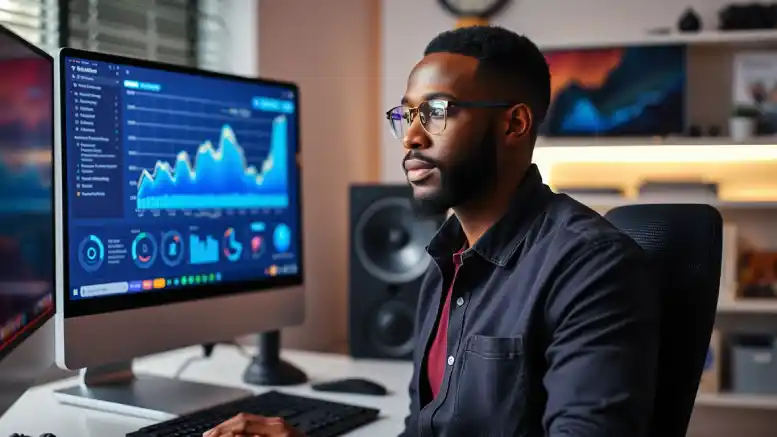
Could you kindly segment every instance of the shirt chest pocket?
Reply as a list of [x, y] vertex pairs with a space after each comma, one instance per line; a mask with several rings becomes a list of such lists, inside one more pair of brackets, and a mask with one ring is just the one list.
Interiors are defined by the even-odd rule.
[[467, 338], [465, 351], [456, 382], [455, 418], [457, 434], [477, 436], [484, 435], [520, 435], [520, 426], [526, 401], [525, 367], [524, 344], [523, 337], [496, 337], [480, 335], [474, 335]]

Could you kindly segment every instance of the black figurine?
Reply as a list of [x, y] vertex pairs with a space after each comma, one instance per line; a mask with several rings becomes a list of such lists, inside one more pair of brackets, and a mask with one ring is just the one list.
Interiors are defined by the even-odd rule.
[[697, 32], [701, 30], [701, 20], [699, 16], [692, 8], [688, 8], [680, 17], [678, 24], [678, 27], [681, 32]]

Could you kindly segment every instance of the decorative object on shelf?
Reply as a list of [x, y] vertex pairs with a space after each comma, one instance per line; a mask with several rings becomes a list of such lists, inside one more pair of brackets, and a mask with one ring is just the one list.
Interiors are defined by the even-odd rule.
[[[704, 126], [697, 124], [692, 124], [688, 126], [687, 136], [693, 138], [698, 138], [704, 136]], [[717, 137], [721, 136], [721, 126], [713, 124], [706, 127], [707, 131], [707, 137]]]
[[[732, 93], [734, 106], [747, 106], [756, 108], [758, 113], [754, 114], [752, 109], [735, 110], [734, 117], [741, 118], [739, 129], [752, 129], [749, 136], [764, 135], [777, 135], [777, 50], [760, 50], [736, 53], [733, 60], [732, 73]], [[735, 136], [733, 131], [730, 136]]]
[[724, 222], [722, 240], [722, 248], [721, 259], [722, 263], [720, 284], [719, 303], [731, 303], [737, 300], [737, 293], [739, 281], [739, 261], [740, 253], [748, 247], [748, 243], [739, 231], [738, 224], [731, 222]]
[[671, 35], [673, 32], [673, 28], [669, 27], [654, 27], [656, 28], [651, 28], [647, 29], [647, 34], [653, 36], [664, 36]]
[[692, 8], [688, 8], [680, 17], [678, 24], [678, 29], [682, 32], [697, 32], [701, 30], [702, 24], [701, 20], [698, 14]]
[[688, 136], [691, 137], [701, 137], [703, 132], [702, 128], [700, 125], [696, 124], [691, 124], [688, 129]]
[[504, 9], [512, 0], [438, 0], [441, 6], [453, 15], [457, 17], [457, 22], [456, 27], [466, 27], [480, 25], [487, 25], [492, 18], [504, 10]]
[[574, 186], [563, 186], [559, 185], [554, 187], [554, 191], [565, 194], [591, 207], [596, 203], [604, 203], [617, 202], [626, 200], [625, 193], [622, 187], [613, 186], [609, 187], [596, 187]]
[[582, 195], [601, 195], [623, 197], [624, 195], [624, 190], [620, 187], [593, 187], [571, 186], [556, 186], [555, 191], [575, 196]]
[[736, 105], [733, 110], [729, 122], [729, 129], [731, 138], [735, 142], [745, 142], [756, 135], [756, 127], [761, 114], [757, 107], [748, 105]]
[[773, 395], [777, 394], [777, 380], [774, 376], [777, 372], [777, 338], [773, 333], [765, 332], [761, 333], [747, 332], [733, 336], [731, 351], [731, 392], [742, 394]]
[[703, 202], [714, 202], [718, 200], [718, 184], [694, 180], [686, 181], [656, 181], [646, 180], [640, 184], [638, 191], [638, 201], [648, 200], [652, 199], [667, 202], [677, 199], [681, 200], [694, 199]]
[[724, 7], [719, 10], [719, 30], [753, 30], [772, 29], [777, 28], [777, 5], [774, 3], [765, 3], [759, 4], [754, 2], [747, 4], [731, 4]]
[[739, 262], [737, 299], [777, 299], [777, 252], [766, 250], [760, 250], [756, 248], [752, 245], [741, 252], [739, 256]]

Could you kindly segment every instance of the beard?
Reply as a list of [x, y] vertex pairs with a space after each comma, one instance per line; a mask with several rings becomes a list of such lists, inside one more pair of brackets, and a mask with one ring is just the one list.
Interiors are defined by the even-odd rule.
[[469, 148], [465, 149], [451, 163], [443, 165], [435, 162], [440, 175], [440, 187], [434, 192], [420, 197], [413, 196], [413, 210], [419, 218], [427, 218], [439, 216], [446, 214], [448, 210], [476, 198], [496, 185], [497, 173], [497, 153], [496, 136], [493, 128], [488, 128], [479, 141], [472, 142]]

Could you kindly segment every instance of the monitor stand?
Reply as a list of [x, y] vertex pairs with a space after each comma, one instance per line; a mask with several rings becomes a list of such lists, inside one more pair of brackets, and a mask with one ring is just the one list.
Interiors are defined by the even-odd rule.
[[250, 384], [266, 386], [285, 386], [303, 384], [308, 380], [307, 375], [303, 371], [292, 364], [280, 358], [280, 352], [281, 344], [280, 331], [270, 331], [262, 333], [258, 336], [257, 345], [258, 352], [244, 372], [243, 377], [244, 382]]
[[63, 404], [147, 419], [154, 421], [164, 421], [175, 417], [254, 394], [248, 390], [149, 375], [135, 375], [130, 362], [80, 370], [80, 383], [76, 386], [55, 391], [55, 395]]

